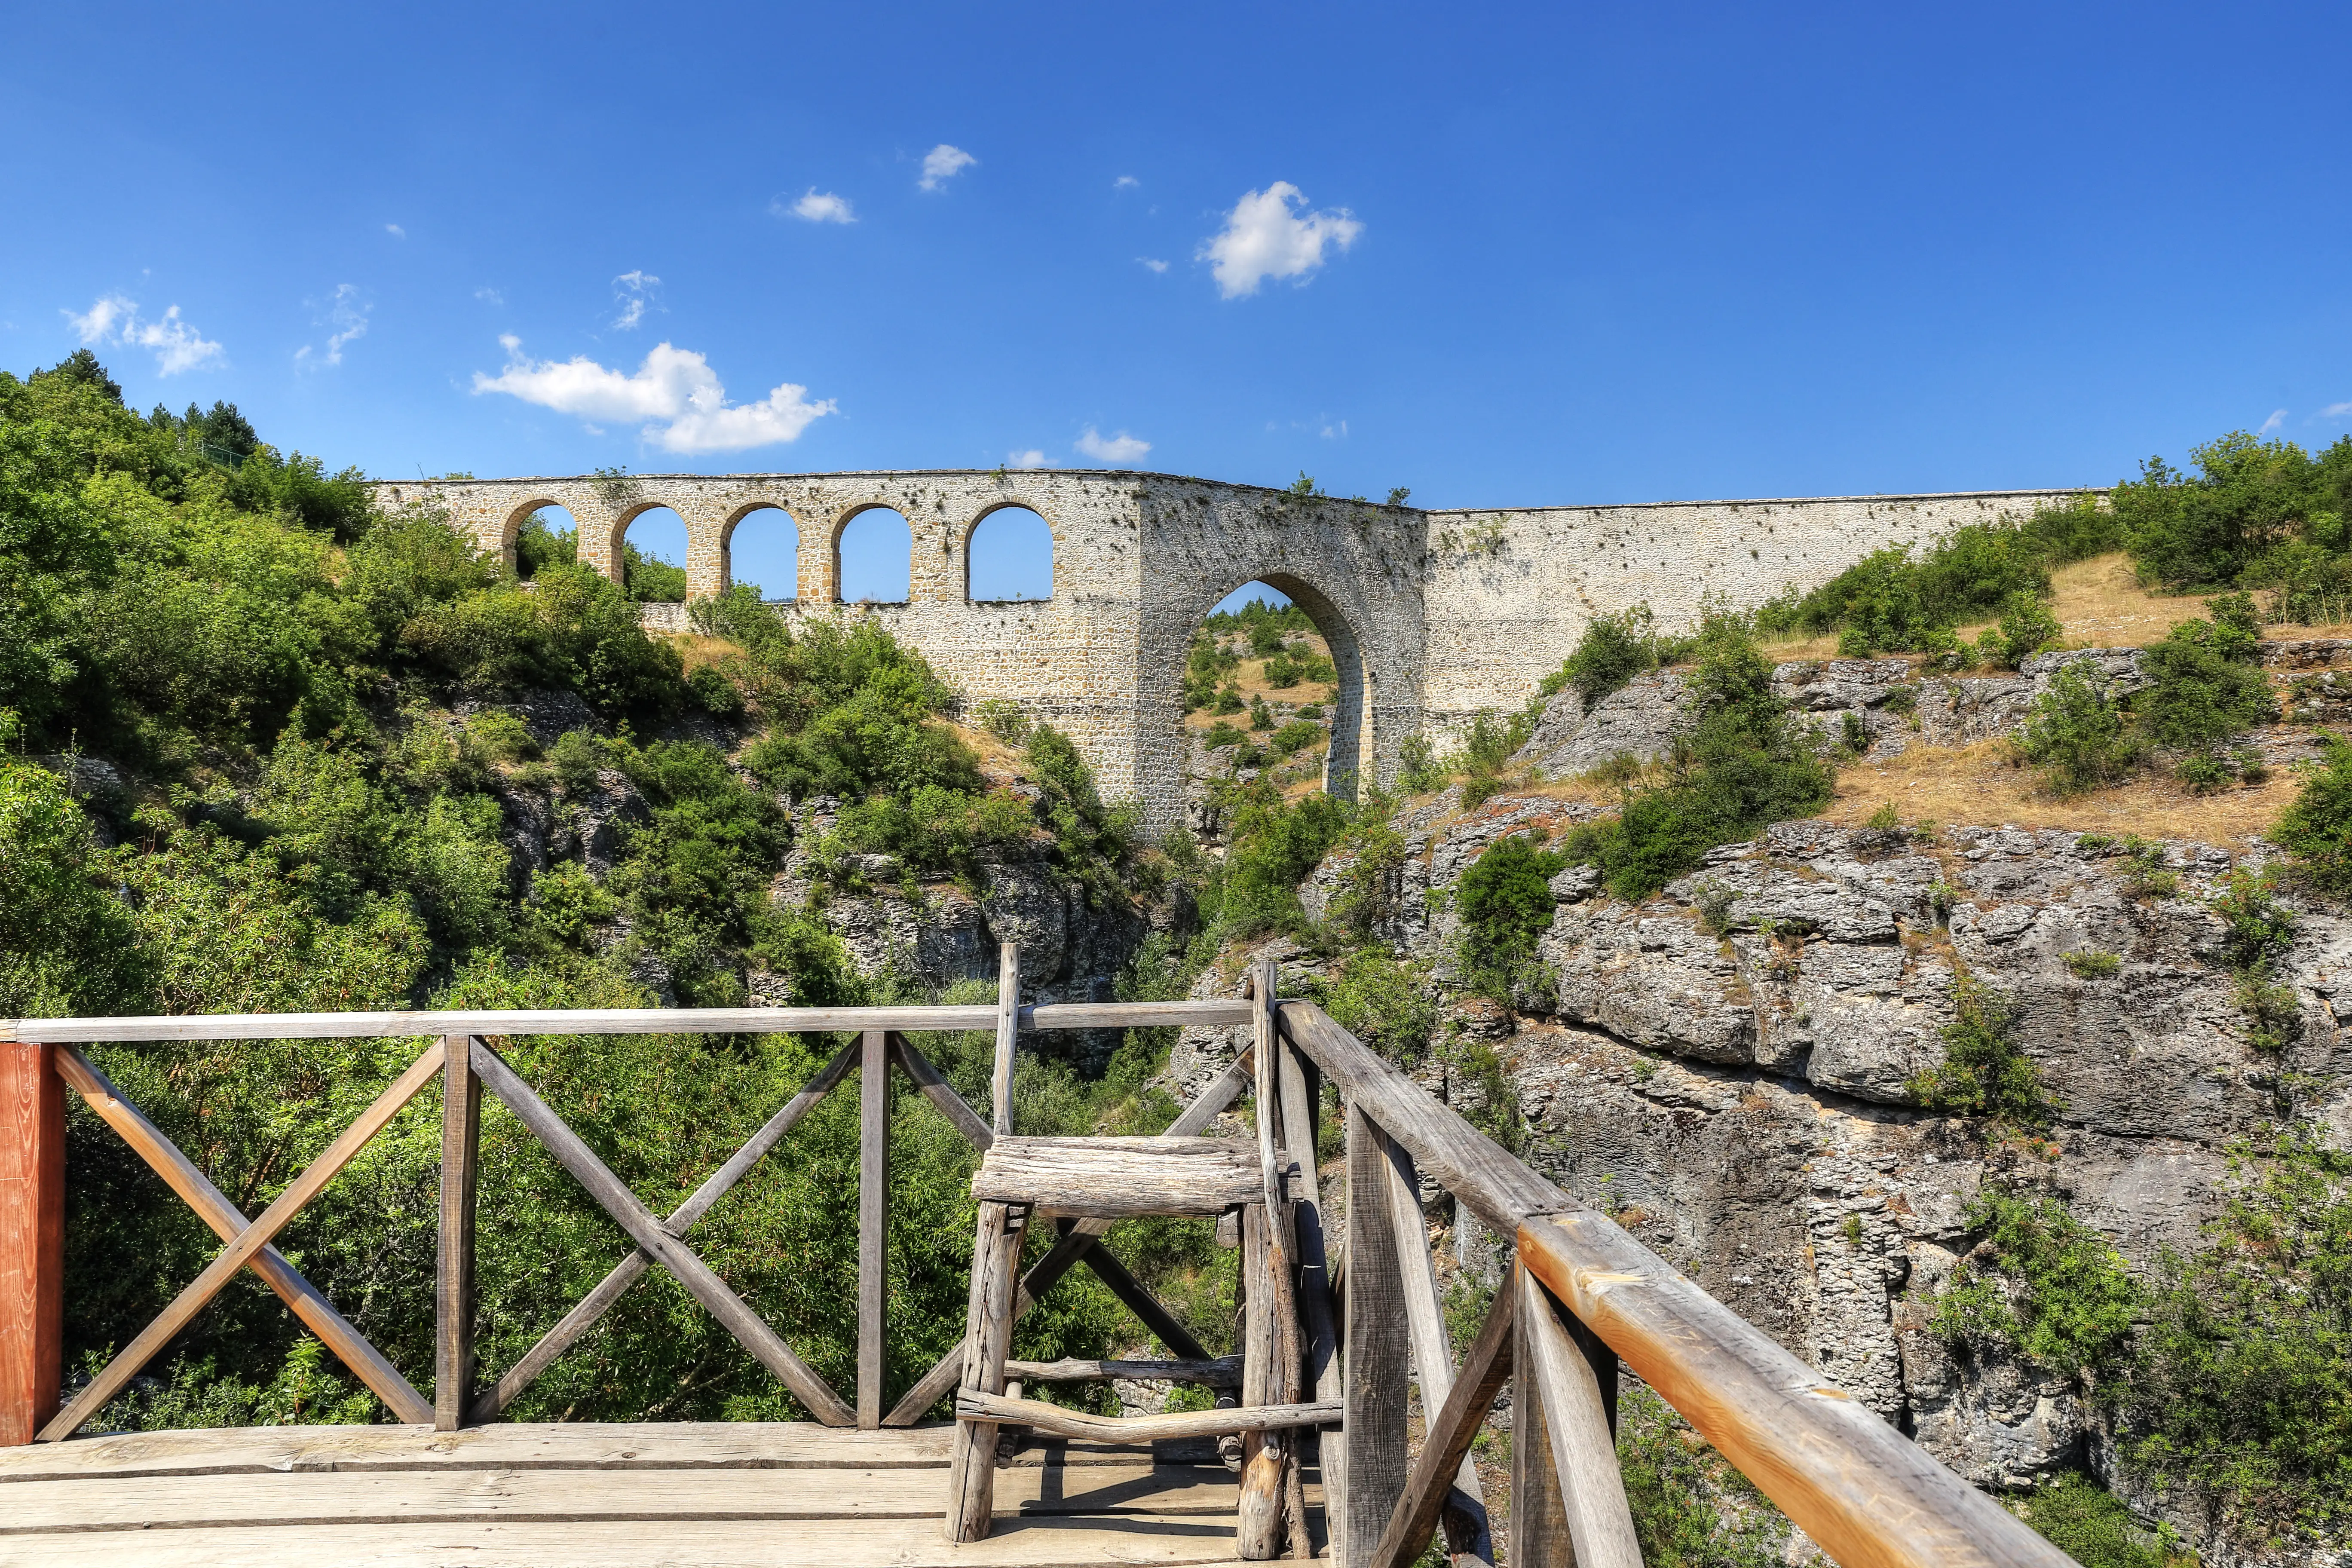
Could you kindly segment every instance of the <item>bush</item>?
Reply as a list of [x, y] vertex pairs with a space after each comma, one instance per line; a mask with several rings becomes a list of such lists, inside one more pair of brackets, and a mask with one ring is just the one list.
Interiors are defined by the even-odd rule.
[[1528, 978], [1539, 937], [1554, 921], [1554, 900], [1548, 882], [1570, 862], [1564, 854], [1538, 848], [1526, 835], [1512, 835], [1494, 842], [1463, 875], [1455, 889], [1461, 923], [1460, 953], [1465, 982], [1475, 993], [1508, 1005], [1516, 986]]
[[2115, 1248], [2096, 1231], [2076, 1220], [2053, 1198], [1982, 1191], [1963, 1211], [1968, 1229], [1983, 1237], [1936, 1300], [1931, 1327], [1952, 1343], [1998, 1343], [2043, 1368], [2077, 1381], [2119, 1365], [2126, 1357], [2133, 1323], [2144, 1298]]
[[1790, 1535], [1790, 1525], [1736, 1468], [1698, 1437], [1664, 1401], [1647, 1386], [1630, 1383], [1620, 1394], [1617, 1450], [1624, 1488], [1643, 1563], [1655, 1568], [1779, 1568]]
[[1319, 744], [1325, 736], [1321, 725], [1309, 721], [1295, 719], [1280, 726], [1268, 740], [1269, 746], [1279, 754], [1288, 756], [1308, 747]]
[[1349, 953], [1328, 978], [1314, 984], [1316, 999], [1336, 1021], [1391, 1062], [1410, 1068], [1425, 1058], [1437, 1021], [1438, 1005], [1428, 991], [1426, 977], [1420, 965], [1398, 961], [1383, 952], [1366, 950]]
[[2341, 437], [2315, 459], [2290, 442], [2268, 442], [2239, 430], [2191, 449], [2195, 475], [2174, 469], [2158, 457], [2147, 460], [2138, 479], [2116, 485], [2111, 504], [2139, 571], [2149, 581], [2178, 588], [2200, 588], [2279, 576], [2274, 552], [2299, 542], [2335, 557], [2346, 550], [2344, 518], [2352, 514], [2352, 437]]
[[2052, 679], [2050, 687], [2033, 704], [2021, 737], [2021, 749], [2027, 759], [2043, 767], [2045, 782], [2058, 794], [2077, 794], [2122, 779], [2137, 769], [2145, 748], [2119, 706], [2106, 696], [2083, 662], [2064, 664]]
[[2026, 1494], [2015, 1506], [2032, 1527], [2084, 1568], [2192, 1568], [2194, 1555], [2166, 1547], [2168, 1530], [2159, 1530], [2150, 1541], [2143, 1541], [2130, 1511], [2122, 1502], [2085, 1475], [2071, 1472]]
[[2292, 858], [2299, 876], [2315, 889], [2338, 899], [2352, 895], [2352, 745], [2328, 731], [2318, 731], [2322, 753], [2319, 766], [2307, 775], [2296, 796], [2272, 831], [2271, 837]]
[[2015, 669], [2027, 656], [2053, 645], [2061, 634], [2061, 626], [2041, 598], [2032, 593], [2021, 591], [2008, 595], [1999, 623], [1980, 635], [1976, 648], [1980, 664]]
[[2046, 1125], [2054, 1109], [2034, 1065], [2009, 1037], [2015, 1015], [2008, 999], [1983, 982], [1962, 976], [1955, 984], [1955, 1020], [1944, 1027], [1945, 1060], [1907, 1085], [1915, 1100], [1925, 1109], [1955, 1115], [1990, 1118], [1999, 1124], [2033, 1130]]
[[1575, 687], [1587, 709], [1627, 685], [1634, 676], [1657, 667], [1661, 661], [1650, 608], [1645, 602], [1614, 615], [1599, 615], [1590, 621], [1571, 656], [1540, 684], [1540, 696], [1548, 699], [1564, 687]]

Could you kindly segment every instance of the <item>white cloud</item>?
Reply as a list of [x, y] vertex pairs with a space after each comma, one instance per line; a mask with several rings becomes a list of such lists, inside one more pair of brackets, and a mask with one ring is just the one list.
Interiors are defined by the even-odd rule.
[[771, 204], [771, 211], [777, 216], [793, 216], [810, 222], [849, 224], [856, 221], [852, 206], [847, 199], [834, 194], [818, 192], [812, 186], [803, 196], [787, 205], [780, 197]]
[[473, 297], [478, 300], [495, 305], [502, 306], [505, 302], [502, 292], [494, 287], [485, 286], [475, 290]]
[[619, 330], [631, 330], [640, 323], [649, 308], [659, 309], [657, 294], [662, 279], [639, 268], [615, 277], [613, 280], [615, 300], [623, 308], [611, 325]]
[[324, 353], [313, 363], [314, 345], [306, 344], [296, 352], [296, 361], [336, 365], [341, 363], [344, 345], [366, 335], [372, 303], [363, 300], [355, 285], [339, 284], [329, 299], [321, 323], [334, 328], [325, 341]]
[[919, 188], [935, 192], [943, 188], [945, 183], [964, 169], [979, 163], [975, 156], [948, 143], [940, 143], [924, 156]]
[[2352, 415], [2352, 402], [2340, 402], [2323, 408], [2319, 413], [2318, 417], [2325, 418], [2334, 418]]
[[1246, 192], [1228, 216], [1224, 229], [1202, 245], [1198, 258], [1209, 260], [1223, 298], [1230, 299], [1255, 293], [1265, 279], [1304, 278], [1325, 264], [1327, 247], [1346, 251], [1365, 226], [1344, 208], [1294, 214], [1293, 205], [1304, 206], [1303, 194], [1287, 181], [1276, 181], [1263, 192]]
[[1323, 439], [1347, 439], [1349, 433], [1348, 421], [1343, 418], [1334, 422], [1327, 422], [1322, 425], [1319, 433]]
[[64, 311], [85, 346], [110, 342], [150, 349], [155, 353], [160, 374], [168, 376], [208, 363], [223, 355], [222, 343], [205, 339], [181, 318], [178, 305], [170, 306], [159, 321], [142, 321], [135, 302], [119, 294], [99, 298], [86, 315]]
[[643, 437], [667, 451], [681, 453], [731, 451], [795, 440], [815, 418], [838, 411], [835, 400], [807, 401], [805, 386], [787, 383], [774, 387], [764, 400], [746, 405], [729, 405], [723, 386], [701, 353], [659, 343], [633, 374], [604, 367], [581, 355], [567, 362], [533, 362], [521, 353], [520, 339], [507, 334], [499, 340], [510, 357], [507, 368], [496, 377], [476, 373], [475, 393], [502, 393], [586, 420], [643, 422]]
[[1013, 469], [1033, 469], [1048, 468], [1054, 466], [1042, 449], [1033, 448], [1011, 452], [1006, 455], [1003, 467]]
[[1113, 189], [1134, 188], [1139, 186], [1140, 182], [1134, 176], [1123, 174], [1115, 179]]
[[1143, 266], [1156, 274], [1161, 274], [1167, 271], [1170, 264], [1167, 260], [1142, 257], [1135, 258]]
[[2282, 426], [2288, 412], [2286, 408], [2279, 408], [2273, 412], [2259, 428], [2258, 434], [2268, 434]]
[[401, 225], [394, 223], [388, 223], [383, 226], [386, 233], [394, 238], [403, 239], [406, 237], [405, 230]]
[[1151, 443], [1133, 437], [1123, 430], [1109, 437], [1102, 437], [1095, 426], [1089, 425], [1076, 442], [1075, 447], [1081, 454], [1114, 467], [1128, 465], [1151, 451]]

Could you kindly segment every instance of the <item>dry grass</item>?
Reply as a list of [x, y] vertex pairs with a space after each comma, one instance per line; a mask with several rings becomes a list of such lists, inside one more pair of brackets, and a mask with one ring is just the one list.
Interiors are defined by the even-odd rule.
[[[2143, 647], [2161, 640], [2177, 623], [2205, 615], [2206, 596], [2165, 595], [2149, 590], [2137, 581], [2128, 557], [2118, 552], [2061, 567], [2052, 574], [2052, 609], [2061, 625], [2063, 643], [2076, 647]], [[1818, 637], [1761, 641], [1760, 647], [1775, 662], [1838, 658], [1836, 634]], [[2265, 627], [2264, 636], [2281, 639], [2352, 637], [2352, 623], [2312, 626], [2284, 624]], [[1968, 644], [1993, 622], [1983, 621], [1955, 628], [1956, 638]]]
[[717, 663], [723, 658], [743, 653], [740, 646], [728, 639], [707, 637], [691, 632], [666, 637], [680, 655], [686, 670], [689, 674], [697, 668]]
[[1979, 826], [2005, 825], [2183, 838], [2222, 846], [2267, 831], [2295, 795], [2301, 781], [2288, 769], [2273, 769], [2263, 784], [2200, 795], [2158, 774], [2071, 798], [2057, 796], [2042, 788], [2036, 771], [2021, 764], [2010, 742], [1994, 739], [1964, 748], [1916, 747], [1888, 761], [1858, 763], [1840, 771], [1835, 798], [1822, 818], [1839, 825], [1856, 826], [1890, 801], [1903, 820]]
[[[1245, 703], [1262, 697], [1281, 719], [1288, 717], [1288, 711], [1308, 704], [1324, 706], [1327, 715], [1337, 688], [1328, 683], [1301, 681], [1283, 689], [1272, 687], [1265, 679], [1265, 659], [1251, 658], [1245, 659], [1227, 677]], [[1246, 707], [1241, 714], [1219, 716], [1202, 709], [1185, 716], [1186, 725], [1196, 730], [1206, 730], [1220, 719], [1247, 726]], [[1300, 642], [1316, 656], [1330, 658], [1328, 644], [1318, 635], [1293, 633], [1286, 634], [1292, 640]]]

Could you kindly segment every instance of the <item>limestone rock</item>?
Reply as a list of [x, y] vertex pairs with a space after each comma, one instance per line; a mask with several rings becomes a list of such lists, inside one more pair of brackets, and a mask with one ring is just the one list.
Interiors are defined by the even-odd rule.
[[1542, 776], [1557, 778], [1581, 774], [1622, 754], [1644, 763], [1660, 760], [1695, 722], [1685, 700], [1685, 679], [1675, 671], [1662, 670], [1637, 675], [1625, 688], [1604, 698], [1586, 711], [1573, 689], [1566, 689], [1549, 700], [1530, 741], [1513, 759], [1532, 764]]

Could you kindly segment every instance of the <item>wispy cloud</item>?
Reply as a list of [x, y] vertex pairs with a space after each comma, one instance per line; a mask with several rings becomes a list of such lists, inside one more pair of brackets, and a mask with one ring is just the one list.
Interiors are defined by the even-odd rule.
[[1122, 174], [1115, 179], [1113, 185], [1114, 189], [1134, 188], [1139, 186], [1140, 181], [1132, 175]]
[[383, 226], [385, 233], [395, 238], [404, 239], [407, 237], [404, 226], [395, 223], [388, 223]]
[[1050, 468], [1054, 465], [1042, 449], [1033, 448], [1011, 452], [1006, 455], [1003, 466], [1011, 469], [1034, 469]]
[[156, 354], [159, 374], [169, 376], [222, 358], [223, 344], [207, 339], [182, 319], [177, 304], [168, 307], [160, 321], [143, 321], [134, 301], [119, 294], [100, 297], [85, 315], [64, 311], [84, 345], [96, 346], [110, 342], [151, 350]]
[[325, 340], [323, 353], [316, 353], [316, 345], [305, 344], [295, 353], [297, 363], [340, 365], [344, 346], [366, 335], [372, 302], [364, 300], [357, 287], [347, 283], [338, 285], [326, 302], [320, 323], [333, 328]]
[[475, 289], [473, 297], [478, 300], [494, 305], [503, 305], [505, 301], [502, 292], [495, 287], [486, 286]]
[[2336, 418], [2352, 415], [2352, 400], [2330, 405], [2320, 410], [2317, 417], [2326, 418]]
[[476, 373], [475, 393], [501, 393], [587, 420], [643, 423], [643, 437], [667, 451], [683, 453], [731, 451], [795, 440], [812, 421], [838, 410], [835, 400], [808, 401], [804, 385], [782, 383], [756, 404], [729, 405], [722, 384], [701, 353], [659, 343], [633, 374], [608, 368], [581, 355], [567, 362], [532, 361], [523, 354], [520, 339], [508, 334], [499, 340], [509, 356], [506, 369], [497, 376]]
[[791, 216], [809, 222], [847, 224], [856, 221], [849, 200], [835, 194], [820, 193], [812, 187], [801, 197], [787, 204], [781, 196], [771, 204], [771, 212], [779, 216]]
[[2288, 410], [2282, 407], [2273, 411], [2259, 428], [2258, 434], [2266, 435], [2281, 427], [2285, 420]]
[[1170, 264], [1167, 260], [1138, 256], [1137, 262], [1156, 274], [1164, 274], [1168, 269]]
[[1152, 449], [1150, 442], [1133, 437], [1123, 430], [1111, 437], [1103, 437], [1095, 426], [1089, 425], [1074, 444], [1076, 450], [1085, 456], [1115, 467], [1124, 466], [1142, 458]]
[[617, 330], [632, 330], [640, 323], [649, 309], [659, 310], [658, 292], [662, 279], [639, 268], [618, 276], [613, 279], [615, 301], [621, 306], [621, 312], [611, 324]]
[[1306, 201], [1297, 186], [1278, 180], [1263, 192], [1248, 191], [1227, 216], [1224, 228], [1202, 245], [1198, 258], [1208, 260], [1223, 298], [1231, 299], [1255, 293], [1265, 279], [1292, 278], [1303, 280], [1325, 264], [1328, 250], [1346, 251], [1365, 227], [1345, 209], [1296, 212]]
[[966, 168], [979, 163], [974, 155], [950, 144], [940, 143], [924, 156], [919, 188], [934, 193], [942, 189], [946, 182]]

